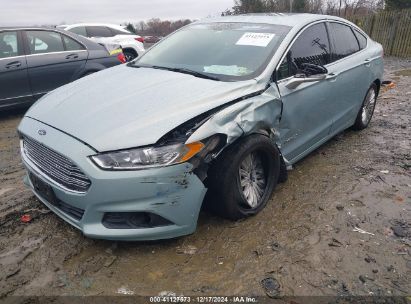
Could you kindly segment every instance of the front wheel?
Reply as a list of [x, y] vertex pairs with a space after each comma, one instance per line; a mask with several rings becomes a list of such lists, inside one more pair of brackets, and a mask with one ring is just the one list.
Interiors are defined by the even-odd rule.
[[354, 131], [355, 130], [361, 130], [366, 128], [371, 120], [371, 119], [373, 115], [376, 104], [377, 94], [377, 86], [373, 83], [367, 92], [367, 93], [365, 97], [361, 108], [358, 114], [355, 122], [353, 126]]
[[271, 139], [263, 135], [250, 135], [229, 147], [223, 152], [212, 166], [209, 171], [207, 184], [209, 189], [208, 204], [211, 210], [223, 217], [235, 220], [254, 215], [263, 209], [266, 205], [278, 181], [280, 168], [280, 155], [278, 149]]

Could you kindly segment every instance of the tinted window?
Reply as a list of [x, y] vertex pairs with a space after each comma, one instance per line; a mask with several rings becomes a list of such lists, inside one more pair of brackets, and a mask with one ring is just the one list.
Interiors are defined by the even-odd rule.
[[333, 41], [334, 47], [332, 57], [332, 61], [335, 61], [350, 55], [358, 51], [359, 51], [359, 44], [350, 27], [346, 25], [338, 23], [330, 23], [331, 34]]
[[28, 42], [31, 54], [47, 53], [64, 51], [64, 48], [61, 36], [59, 33], [46, 31], [27, 31]]
[[364, 49], [366, 47], [367, 43], [367, 38], [362, 34], [358, 31], [356, 30], [354, 30], [354, 32], [356, 36], [360, 46], [360, 49]]
[[87, 35], [86, 28], [83, 26], [78, 26], [80, 27], [75, 27], [71, 29], [67, 30], [69, 31], [82, 36], [87, 37]]
[[4, 33], [0, 33], [0, 58], [6, 58], [16, 56], [18, 56], [17, 32], [2, 32]]
[[63, 35], [63, 39], [65, 44], [65, 49], [68, 51], [81, 50], [85, 48], [79, 43], [71, 38], [67, 37], [68, 36]]
[[327, 65], [330, 61], [330, 47], [326, 29], [324, 22], [309, 27], [297, 38], [282, 63], [279, 67], [277, 76], [277, 80], [289, 77], [296, 74], [302, 67], [302, 63], [308, 63], [320, 65]]
[[110, 30], [106, 27], [100, 26], [88, 26], [87, 29], [88, 37], [112, 37], [113, 35]]

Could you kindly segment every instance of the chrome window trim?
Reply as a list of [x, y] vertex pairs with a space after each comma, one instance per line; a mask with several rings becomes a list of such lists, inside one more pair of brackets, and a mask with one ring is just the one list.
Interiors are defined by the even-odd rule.
[[17, 55], [19, 56], [14, 56], [2, 58], [0, 58], [0, 61], [3, 60], [15, 59], [16, 58], [24, 57], [27, 55]]
[[28, 168], [28, 170], [33, 172], [38, 176], [39, 176], [51, 184], [57, 187], [62, 189], [67, 192], [77, 194], [85, 195], [88, 191], [78, 191], [70, 189], [58, 183], [43, 173], [33, 161], [31, 161], [24, 151], [23, 140], [24, 139], [20, 139], [20, 150], [22, 158], [23, 161]]
[[37, 56], [53, 54], [61, 54], [65, 53], [82, 52], [87, 52], [87, 50], [74, 50], [72, 51], [65, 51], [51, 52], [45, 53], [31, 54], [25, 55], [28, 57], [33, 56]]

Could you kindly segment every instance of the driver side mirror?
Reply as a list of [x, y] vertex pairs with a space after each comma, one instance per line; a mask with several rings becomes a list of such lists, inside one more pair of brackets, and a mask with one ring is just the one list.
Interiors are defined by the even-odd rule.
[[295, 76], [291, 79], [289, 81], [286, 85], [287, 88], [292, 89], [296, 88], [297, 87], [302, 83], [319, 81], [325, 79], [328, 73], [328, 71], [324, 66], [308, 63], [303, 63]]

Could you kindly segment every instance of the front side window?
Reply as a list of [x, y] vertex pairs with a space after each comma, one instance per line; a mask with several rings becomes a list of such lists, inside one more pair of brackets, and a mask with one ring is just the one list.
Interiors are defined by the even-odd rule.
[[64, 45], [65, 43], [65, 49], [68, 51], [82, 50], [85, 48], [82, 45], [73, 39], [68, 37], [67, 36], [63, 35]]
[[18, 56], [18, 47], [17, 36], [17, 32], [4, 32], [0, 33], [0, 59], [3, 58]]
[[302, 64], [307, 63], [319, 65], [323, 66], [330, 63], [330, 47], [326, 28], [324, 23], [320, 23], [311, 26], [302, 32], [295, 41], [284, 59], [280, 65], [277, 72], [277, 80], [283, 79], [297, 74], [300, 69], [302, 69]]
[[61, 35], [57, 32], [43, 31], [27, 31], [27, 36], [30, 52], [32, 54], [38, 54], [64, 51], [64, 47]]
[[178, 31], [150, 49], [144, 56], [131, 64], [132, 66], [155, 67], [174, 69], [184, 69], [212, 76], [224, 81], [233, 81], [251, 79], [261, 74], [268, 64], [284, 37], [289, 32], [290, 27], [281, 25], [240, 23], [210, 23], [208, 24], [193, 24]]
[[109, 28], [102, 26], [88, 26], [87, 29], [87, 36], [90, 37], [112, 37], [113, 35], [110, 30]]
[[333, 42], [334, 47], [332, 57], [332, 61], [338, 60], [348, 56], [358, 51], [359, 51], [359, 45], [357, 40], [351, 28], [347, 25], [339, 23], [331, 22], [330, 25], [331, 35]]
[[78, 35], [80, 35], [84, 37], [88, 37], [87, 36], [86, 28], [83, 26], [77, 26], [79, 27], [75, 27], [68, 30], [69, 31]]

